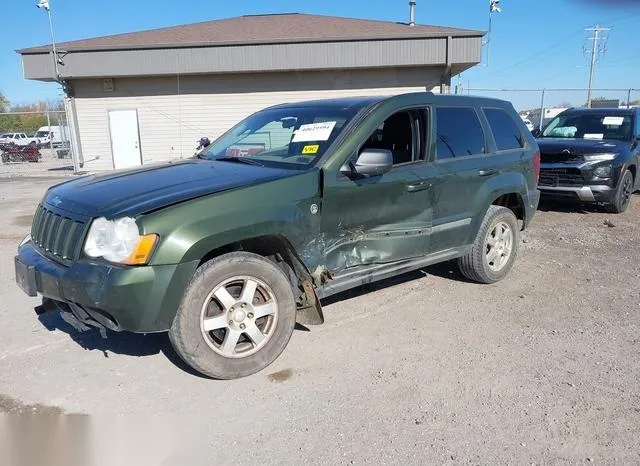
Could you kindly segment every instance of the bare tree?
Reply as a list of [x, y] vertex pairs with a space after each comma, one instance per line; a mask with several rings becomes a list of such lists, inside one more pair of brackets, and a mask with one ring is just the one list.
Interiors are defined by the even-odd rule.
[[6, 98], [2, 92], [0, 92], [0, 112], [5, 112], [9, 109], [10, 103], [8, 99]]

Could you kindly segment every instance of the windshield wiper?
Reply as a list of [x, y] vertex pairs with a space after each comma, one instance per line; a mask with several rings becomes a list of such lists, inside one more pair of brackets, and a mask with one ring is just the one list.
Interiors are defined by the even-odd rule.
[[248, 157], [244, 157], [240, 156], [240, 157], [223, 156], [212, 159], [218, 161], [226, 161], [230, 162], [247, 164], [252, 165], [264, 167], [264, 164], [256, 160], [254, 160]]

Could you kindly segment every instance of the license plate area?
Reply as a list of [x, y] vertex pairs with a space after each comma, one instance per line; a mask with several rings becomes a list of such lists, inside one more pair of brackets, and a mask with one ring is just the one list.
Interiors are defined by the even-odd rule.
[[36, 274], [34, 266], [31, 266], [24, 264], [16, 257], [14, 261], [15, 265], [15, 269], [16, 281], [19, 287], [28, 295], [33, 297], [37, 296], [37, 291]]

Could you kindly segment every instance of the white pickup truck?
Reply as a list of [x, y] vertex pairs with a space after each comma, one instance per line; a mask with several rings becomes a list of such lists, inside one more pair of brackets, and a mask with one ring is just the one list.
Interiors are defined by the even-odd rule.
[[26, 146], [33, 140], [24, 133], [5, 133], [0, 136], [0, 144], [7, 143], [13, 143], [19, 146]]

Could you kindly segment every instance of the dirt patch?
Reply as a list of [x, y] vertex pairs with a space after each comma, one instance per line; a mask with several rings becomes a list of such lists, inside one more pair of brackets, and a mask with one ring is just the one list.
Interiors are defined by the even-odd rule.
[[268, 380], [271, 382], [283, 382], [287, 380], [292, 377], [293, 371], [290, 369], [285, 369], [268, 375]]
[[64, 412], [61, 408], [53, 406], [49, 406], [41, 404], [31, 404], [33, 405], [26, 404], [15, 398], [5, 395], [0, 395], [0, 413], [19, 415], [29, 414], [38, 415], [57, 415], [64, 414]]

